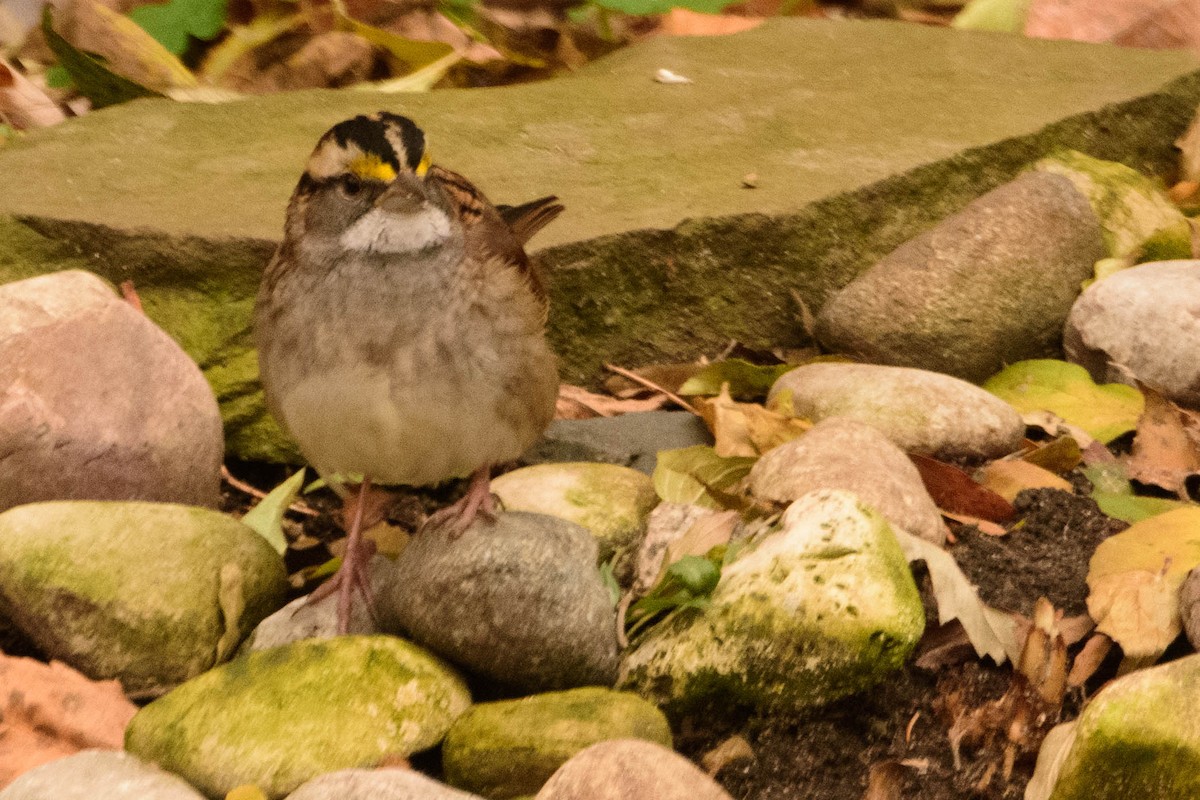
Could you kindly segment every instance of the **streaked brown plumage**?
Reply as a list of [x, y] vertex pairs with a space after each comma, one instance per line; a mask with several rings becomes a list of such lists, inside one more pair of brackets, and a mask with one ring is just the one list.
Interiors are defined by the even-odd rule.
[[[544, 340], [546, 297], [543, 282], [523, 249], [526, 241], [563, 211], [552, 197], [508, 209], [495, 207], [465, 177], [427, 162], [422, 131], [404, 117], [382, 113], [342, 122], [319, 141], [289, 205], [284, 239], [264, 275], [256, 307], [256, 332], [262, 378], [270, 408], [321, 474], [364, 475], [355, 511], [359, 511], [370, 482], [424, 485], [471, 474], [471, 486], [463, 500], [430, 519], [461, 533], [479, 514], [490, 515], [489, 472], [491, 464], [514, 459], [535, 441], [552, 417], [557, 388], [555, 361]], [[331, 585], [340, 587], [339, 628], [347, 628], [351, 593], [366, 586], [359, 524], [351, 524], [345, 563]]]

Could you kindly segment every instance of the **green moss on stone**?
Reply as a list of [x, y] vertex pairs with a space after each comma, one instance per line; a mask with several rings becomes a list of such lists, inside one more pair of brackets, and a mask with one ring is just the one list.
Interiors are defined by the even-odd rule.
[[634, 694], [598, 687], [586, 687], [567, 691], [542, 694], [515, 700], [478, 704], [457, 720], [443, 744], [443, 765], [447, 781], [455, 786], [496, 800], [536, 792], [557, 768], [582, 749], [601, 741], [622, 738], [637, 738], [672, 747], [672, 739], [667, 720], [657, 708]]
[[189, 681], [138, 712], [126, 730], [126, 750], [180, 775], [211, 796], [222, 796], [238, 785], [253, 783], [273, 798], [284, 795], [306, 780], [337, 769], [374, 766], [386, 757], [402, 757], [437, 744], [455, 718], [469, 706], [470, 696], [461, 679], [439, 660], [414, 645], [388, 636], [351, 636], [328, 640], [307, 640], [246, 655]]

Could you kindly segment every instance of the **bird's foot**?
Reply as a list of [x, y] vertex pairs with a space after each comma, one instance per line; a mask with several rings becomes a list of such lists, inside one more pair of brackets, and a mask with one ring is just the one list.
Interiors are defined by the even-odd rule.
[[496, 501], [490, 490], [490, 466], [486, 465], [473, 472], [467, 493], [456, 502], [430, 515], [420, 530], [445, 528], [450, 539], [457, 539], [480, 517], [492, 524], [496, 520]]
[[353, 597], [356, 592], [360, 595], [373, 619], [377, 619], [374, 596], [370, 586], [367, 567], [375, 551], [375, 543], [362, 537], [364, 509], [370, 488], [368, 479], [364, 481], [357, 495], [352, 498], [344, 510], [345, 516], [351, 518], [345, 550], [340, 567], [335, 575], [311, 593], [308, 602], [312, 604], [332, 595], [336, 592], [338, 596], [337, 617], [337, 634], [342, 635], [348, 634]]

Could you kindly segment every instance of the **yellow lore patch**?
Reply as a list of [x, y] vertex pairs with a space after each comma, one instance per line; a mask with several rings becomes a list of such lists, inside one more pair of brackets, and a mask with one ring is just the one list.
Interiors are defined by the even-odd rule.
[[347, 165], [347, 170], [353, 174], [363, 179], [380, 181], [385, 183], [389, 183], [396, 178], [396, 172], [393, 167], [380, 159], [377, 155], [368, 153], [359, 155], [351, 159]]

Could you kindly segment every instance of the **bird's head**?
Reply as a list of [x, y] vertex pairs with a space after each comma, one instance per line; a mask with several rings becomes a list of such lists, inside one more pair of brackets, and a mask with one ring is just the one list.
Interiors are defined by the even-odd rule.
[[442, 245], [452, 234], [454, 224], [444, 195], [424, 179], [430, 163], [423, 131], [408, 118], [387, 112], [379, 112], [339, 122], [321, 137], [296, 188], [288, 214], [287, 236], [312, 247], [331, 248], [341, 252], [388, 254], [417, 252]]

